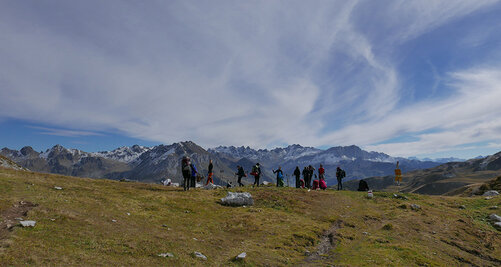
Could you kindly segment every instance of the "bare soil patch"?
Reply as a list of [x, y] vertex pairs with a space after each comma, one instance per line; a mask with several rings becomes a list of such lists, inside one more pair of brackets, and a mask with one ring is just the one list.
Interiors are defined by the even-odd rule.
[[27, 216], [27, 212], [38, 205], [30, 202], [20, 201], [9, 208], [0, 212], [0, 248], [4, 242], [8, 237], [10, 233], [15, 226], [19, 225], [19, 219], [24, 219], [23, 217]]

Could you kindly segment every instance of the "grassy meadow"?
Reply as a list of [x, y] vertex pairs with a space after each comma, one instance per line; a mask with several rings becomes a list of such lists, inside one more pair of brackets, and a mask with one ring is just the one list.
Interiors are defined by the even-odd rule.
[[[229, 190], [251, 192], [255, 202], [253, 207], [227, 207], [219, 204], [219, 199], [227, 195], [227, 189], [208, 190], [198, 189], [185, 192], [181, 189], [151, 184], [80, 178], [32, 172], [0, 169], [0, 215], [5, 218], [20, 201], [37, 204], [22, 218], [38, 222], [34, 228], [17, 227], [0, 229], [0, 266], [113, 266], [232, 266], [424, 266], [468, 265], [489, 266], [501, 265], [501, 232], [493, 228], [487, 218], [492, 213], [501, 214], [501, 210], [491, 210], [491, 206], [501, 206], [501, 196], [486, 200], [482, 197], [469, 198], [404, 194], [408, 199], [396, 199], [391, 192], [376, 192], [373, 199], [366, 198], [366, 193], [346, 191], [309, 191], [290, 188], [260, 187], [233, 188]], [[318, 255], [319, 246], [327, 238], [329, 248]], [[244, 261], [234, 261], [235, 256], [243, 252], [248, 254]], [[208, 257], [206, 261], [192, 256], [196, 250]], [[175, 257], [165, 258], [157, 254], [171, 252]], [[412, 210], [410, 204], [420, 204], [421, 210]]]

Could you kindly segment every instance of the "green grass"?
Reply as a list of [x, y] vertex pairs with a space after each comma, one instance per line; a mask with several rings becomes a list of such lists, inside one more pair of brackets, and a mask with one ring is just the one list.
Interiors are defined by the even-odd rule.
[[[391, 193], [378, 192], [373, 199], [366, 199], [366, 193], [343, 191], [311, 191], [272, 187], [254, 188], [248, 187], [231, 190], [251, 192], [256, 204], [250, 207], [223, 207], [217, 202], [227, 194], [225, 189], [209, 191], [199, 189], [185, 192], [180, 189], [140, 183], [126, 183], [107, 180], [97, 180], [0, 169], [0, 212], [6, 211], [14, 204], [22, 200], [39, 204], [27, 214], [27, 218], [38, 221], [35, 228], [15, 228], [0, 244], [0, 265], [15, 266], [80, 265], [171, 266], [215, 265], [281, 266], [286, 265], [399, 266], [426, 265], [430, 266], [459, 265], [468, 262], [479, 265], [496, 265], [501, 258], [501, 234], [486, 221], [490, 206], [500, 205], [501, 197], [486, 200], [482, 198], [439, 197], [405, 194], [410, 200], [395, 199]], [[305, 250], [314, 252], [323, 232], [341, 221], [336, 233], [335, 248], [314, 263], [305, 261]], [[195, 250], [209, 257], [207, 261], [202, 261], [191, 256]], [[233, 262], [234, 256], [246, 251], [247, 257], [244, 262]], [[422, 211], [413, 211], [408, 207], [412, 202], [421, 205]], [[173, 252], [175, 258], [160, 258], [157, 253]], [[467, 206], [465, 210], [458, 209], [459, 204]], [[55, 190], [53, 186], [61, 186], [64, 190]], [[407, 204], [407, 209], [398, 207]], [[478, 255], [471, 251], [480, 251]]]

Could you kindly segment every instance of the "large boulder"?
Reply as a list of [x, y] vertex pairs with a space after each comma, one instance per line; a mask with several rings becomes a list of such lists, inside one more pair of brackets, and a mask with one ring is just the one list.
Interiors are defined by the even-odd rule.
[[224, 198], [221, 199], [221, 203], [224, 205], [231, 206], [245, 206], [243, 205], [249, 206], [253, 205], [253, 200], [251, 194], [247, 192], [241, 193], [228, 192], [228, 195]]

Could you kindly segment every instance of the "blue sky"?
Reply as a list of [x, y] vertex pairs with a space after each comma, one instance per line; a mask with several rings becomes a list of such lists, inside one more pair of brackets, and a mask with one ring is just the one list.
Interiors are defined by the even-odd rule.
[[16, 148], [31, 144], [36, 150], [45, 150], [57, 143], [89, 151], [106, 150], [133, 144], [151, 145], [191, 140], [207, 148], [219, 145], [248, 145], [255, 148], [268, 148], [298, 143], [306, 146], [325, 147], [354, 144], [366, 149], [401, 156], [469, 158], [501, 151], [501, 21], [501, 2], [496, 0], [454, 1], [423, 0], [409, 1], [87, 1], [7, 1], [0, 2], [0, 146]]

